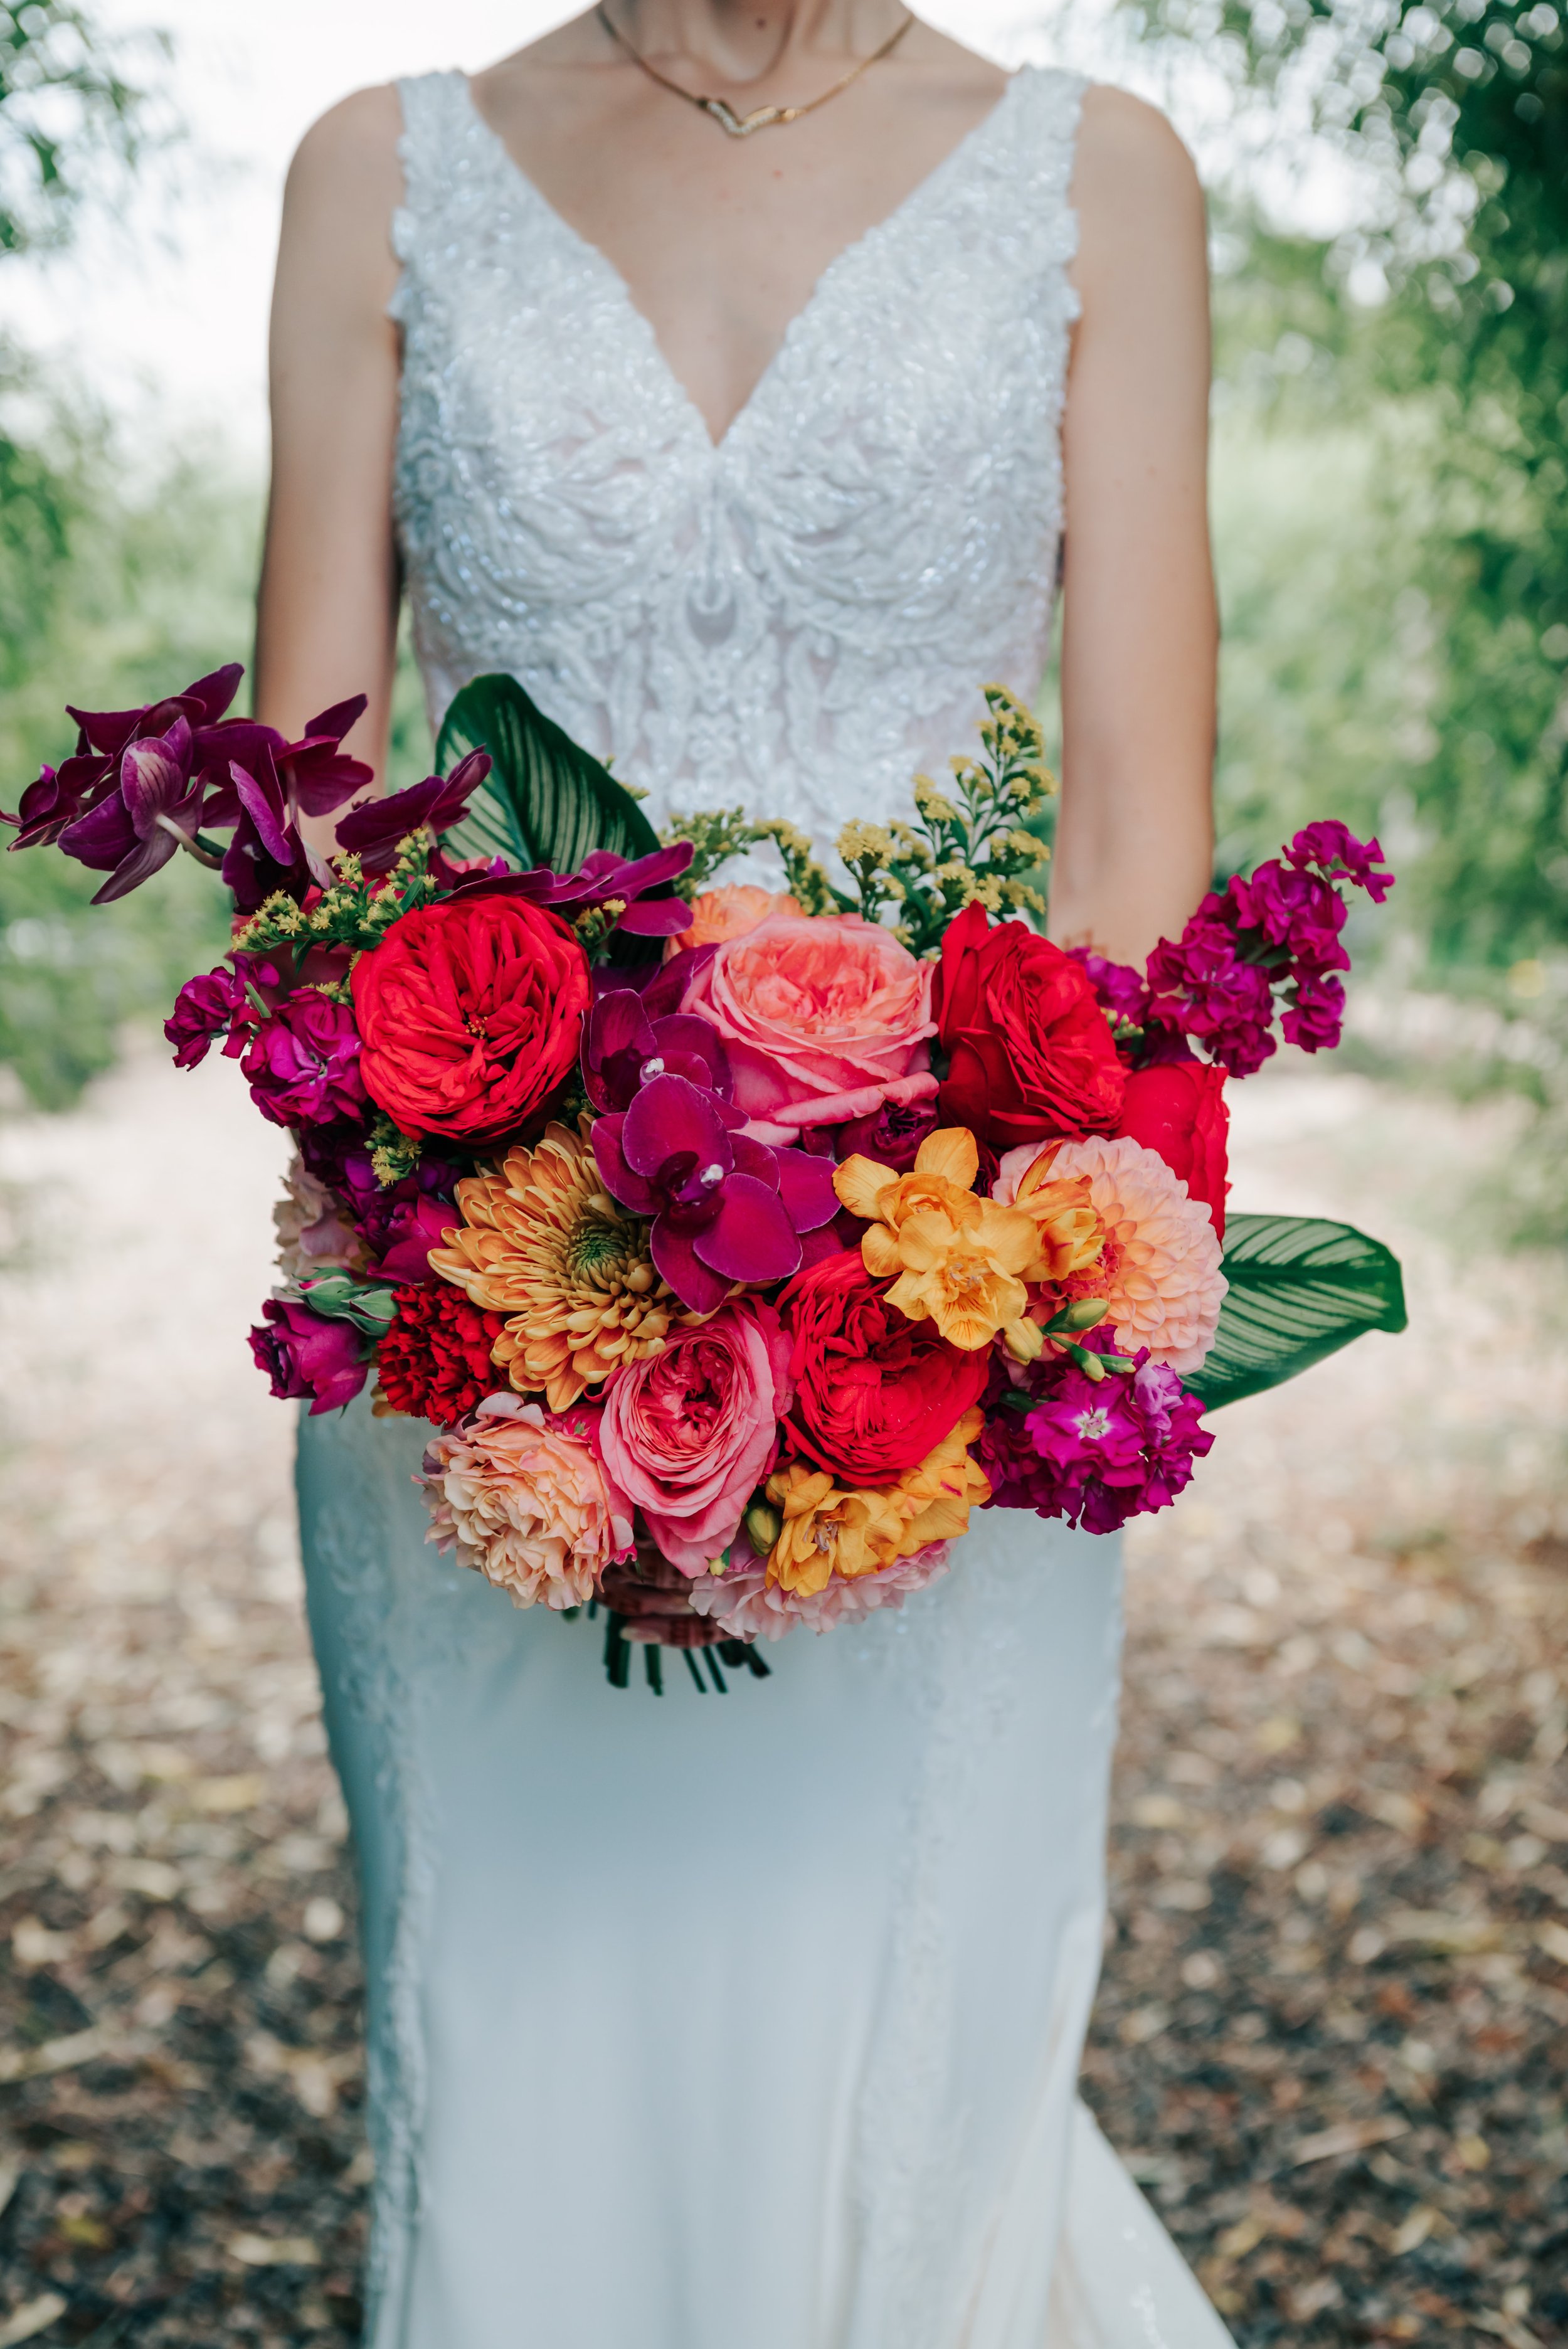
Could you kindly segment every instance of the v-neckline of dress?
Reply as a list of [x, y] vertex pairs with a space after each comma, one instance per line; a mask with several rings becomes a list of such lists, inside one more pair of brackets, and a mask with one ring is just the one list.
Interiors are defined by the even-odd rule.
[[716, 440], [694, 396], [669, 359], [650, 317], [637, 303], [629, 281], [603, 249], [575, 227], [542, 191], [479, 108], [469, 76], [458, 75], [473, 125], [511, 181], [521, 190], [562, 238], [611, 285], [627, 321], [643, 340], [669, 397], [712, 460], [721, 460], [765, 399], [787, 356], [826, 306], [838, 282], [862, 258], [902, 227], [930, 196], [958, 173], [998, 129], [1027, 69], [1012, 72], [1003, 91], [989, 109], [885, 214], [843, 245], [825, 264], [799, 307], [791, 315], [771, 356], [720, 436]]

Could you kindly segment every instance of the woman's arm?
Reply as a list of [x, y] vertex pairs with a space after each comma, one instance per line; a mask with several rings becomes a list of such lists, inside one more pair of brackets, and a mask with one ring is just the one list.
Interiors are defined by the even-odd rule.
[[1065, 944], [1091, 943], [1119, 959], [1140, 964], [1161, 935], [1176, 936], [1211, 880], [1217, 622], [1207, 523], [1209, 318], [1203, 200], [1190, 157], [1162, 117], [1126, 93], [1099, 88], [1087, 92], [1073, 191], [1081, 230], [1075, 278], [1083, 302], [1069, 376], [1064, 436], [1066, 506], [1062, 673], [1064, 781], [1052, 883], [1052, 934]]
[[[368, 711], [348, 740], [349, 747], [384, 771], [395, 660], [398, 577], [391, 515], [391, 478], [397, 409], [399, 357], [396, 329], [385, 313], [397, 279], [388, 225], [403, 192], [397, 149], [401, 116], [394, 90], [363, 91], [337, 107], [307, 133], [291, 170], [286, 189], [272, 327], [273, 478], [259, 604], [255, 673], [256, 715], [294, 739], [313, 715], [359, 691], [369, 694]], [[329, 848], [335, 816], [304, 826]]]

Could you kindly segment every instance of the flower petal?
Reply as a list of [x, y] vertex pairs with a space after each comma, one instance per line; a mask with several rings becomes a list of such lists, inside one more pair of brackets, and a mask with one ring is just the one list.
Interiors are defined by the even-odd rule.
[[778, 1184], [786, 1209], [798, 1233], [815, 1231], [830, 1222], [840, 1205], [833, 1183], [834, 1169], [830, 1161], [799, 1149], [782, 1149], [772, 1154], [778, 1172]]
[[629, 1167], [651, 1178], [672, 1158], [689, 1154], [697, 1168], [717, 1164], [727, 1174], [734, 1162], [727, 1133], [709, 1095], [680, 1076], [658, 1075], [642, 1089], [625, 1113], [621, 1146]]
[[713, 1224], [695, 1237], [696, 1250], [706, 1264], [730, 1278], [757, 1286], [787, 1278], [799, 1268], [801, 1246], [778, 1193], [748, 1174], [732, 1174], [723, 1186], [719, 1213]]
[[915, 1169], [921, 1175], [936, 1176], [949, 1181], [964, 1191], [971, 1188], [979, 1168], [978, 1150], [973, 1133], [962, 1126], [951, 1126], [938, 1129], [923, 1143], [915, 1159]]
[[728, 1296], [733, 1284], [699, 1260], [692, 1245], [691, 1237], [675, 1227], [667, 1217], [660, 1217], [652, 1227], [649, 1250], [655, 1268], [684, 1305], [693, 1311], [705, 1313], [716, 1310]]
[[612, 1115], [599, 1118], [592, 1128], [592, 1145], [602, 1180], [613, 1197], [640, 1215], [653, 1215], [659, 1204], [658, 1194], [627, 1164], [622, 1143], [623, 1116]]
[[890, 1170], [863, 1156], [856, 1154], [844, 1161], [833, 1173], [833, 1185], [839, 1201], [852, 1213], [869, 1221], [874, 1221], [879, 1214], [878, 1202], [882, 1193], [897, 1179]]

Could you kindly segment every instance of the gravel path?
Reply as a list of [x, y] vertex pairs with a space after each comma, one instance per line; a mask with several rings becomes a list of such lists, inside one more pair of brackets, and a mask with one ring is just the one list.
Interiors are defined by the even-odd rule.
[[[1222, 1419], [1222, 1444], [1179, 1509], [1138, 1528], [1130, 1582], [1128, 1686], [1113, 1840], [1114, 1928], [1086, 2090], [1244, 2344], [1484, 2340], [1568, 2345], [1568, 1282], [1557, 1268], [1491, 1257], [1474, 1186], [1509, 1139], [1508, 1121], [1295, 1064], [1243, 1090], [1235, 1170], [1239, 1204], [1346, 1215], [1392, 1240], [1407, 1259], [1414, 1322]], [[289, 1414], [268, 1401], [242, 1337], [270, 1282], [268, 1222], [281, 1157], [226, 1064], [187, 1078], [138, 1057], [70, 1118], [0, 1126], [0, 2349], [25, 2342], [303, 2344], [353, 2336], [367, 2178], [343, 1811], [325, 1760], [288, 1507]]]

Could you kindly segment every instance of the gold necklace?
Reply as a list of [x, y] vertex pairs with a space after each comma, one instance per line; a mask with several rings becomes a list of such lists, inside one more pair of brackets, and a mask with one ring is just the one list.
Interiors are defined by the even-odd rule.
[[815, 98], [792, 106], [765, 106], [738, 117], [725, 99], [696, 94], [663, 75], [646, 60], [613, 22], [601, 0], [595, 11], [610, 39], [655, 83], [707, 114], [732, 138], [746, 138], [765, 128], [784, 126], [813, 112], [844, 91], [872, 66], [888, 57], [916, 21], [911, 13], [884, 43]]

